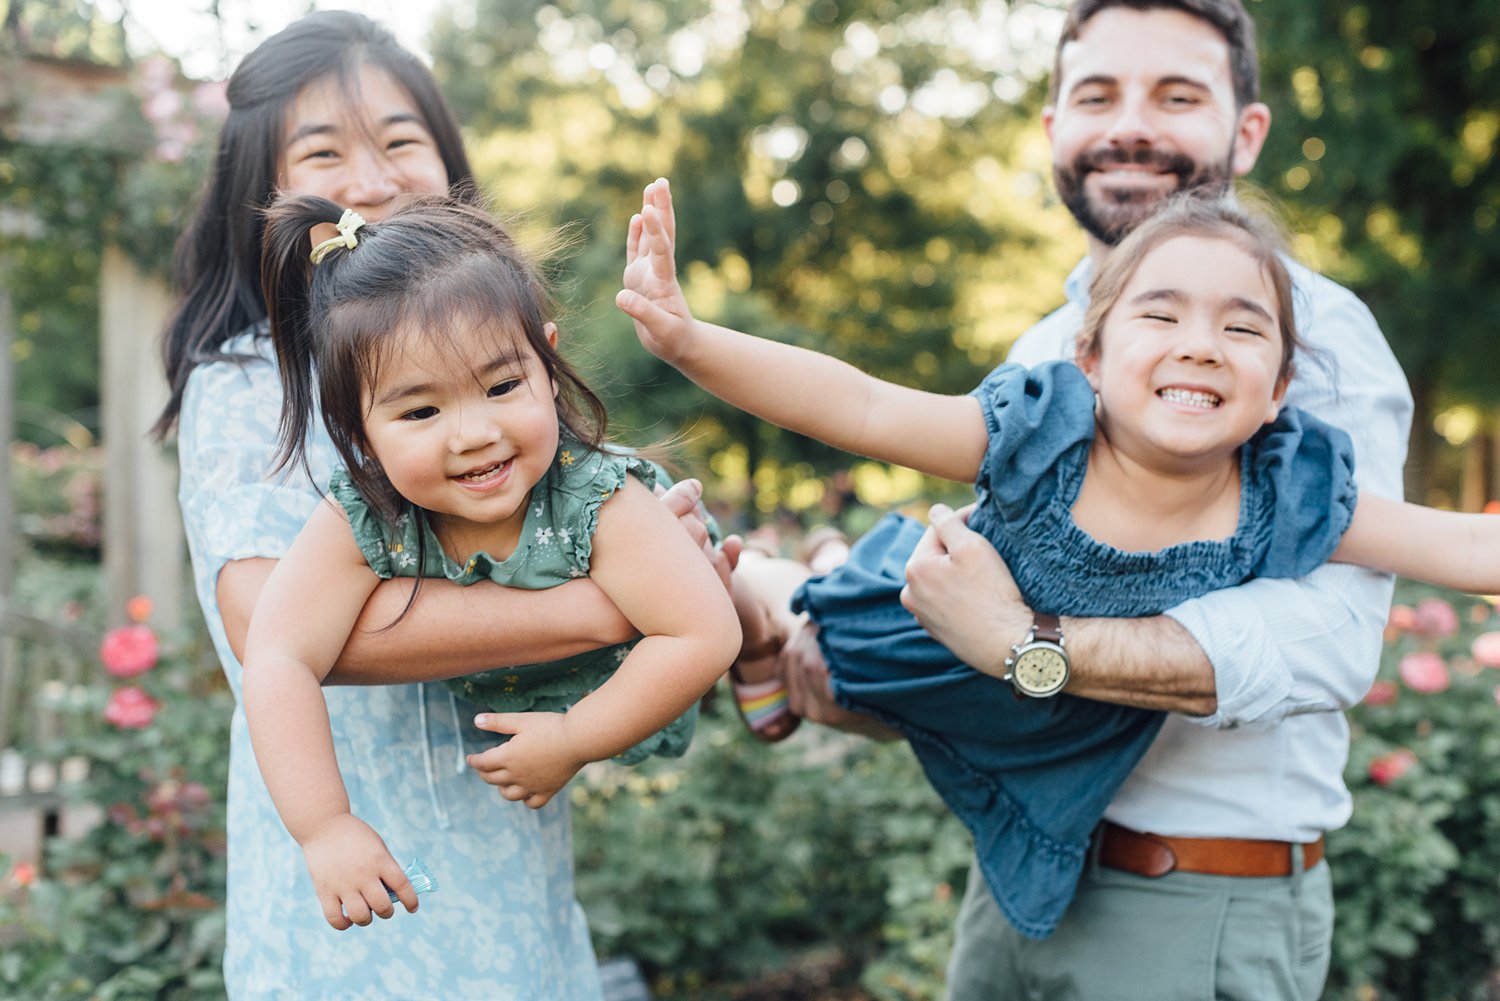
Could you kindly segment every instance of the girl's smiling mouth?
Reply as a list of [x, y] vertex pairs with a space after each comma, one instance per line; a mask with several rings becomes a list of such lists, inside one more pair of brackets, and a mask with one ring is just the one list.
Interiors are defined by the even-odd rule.
[[503, 481], [509, 474], [513, 461], [513, 457], [500, 462], [490, 464], [461, 474], [453, 475], [451, 479], [466, 487], [481, 488], [486, 488], [494, 486]]
[[1176, 387], [1166, 387], [1157, 391], [1158, 397], [1169, 403], [1195, 408], [1208, 409], [1214, 409], [1222, 405], [1222, 397], [1205, 390]]

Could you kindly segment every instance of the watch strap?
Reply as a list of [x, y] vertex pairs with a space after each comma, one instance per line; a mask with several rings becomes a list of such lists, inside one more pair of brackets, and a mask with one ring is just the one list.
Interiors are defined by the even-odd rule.
[[1049, 613], [1043, 613], [1037, 612], [1034, 617], [1031, 639], [1033, 641], [1047, 641], [1061, 645], [1063, 638], [1059, 616]]

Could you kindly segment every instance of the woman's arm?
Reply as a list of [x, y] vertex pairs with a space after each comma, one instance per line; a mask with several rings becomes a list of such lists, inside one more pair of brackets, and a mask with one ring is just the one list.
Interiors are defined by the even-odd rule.
[[347, 928], [350, 923], [368, 924], [372, 913], [389, 916], [393, 910], [385, 886], [397, 892], [410, 912], [416, 909], [416, 895], [378, 834], [353, 815], [338, 766], [321, 684], [378, 579], [365, 563], [341, 509], [321, 503], [265, 583], [248, 631], [243, 679], [243, 702], [256, 761], [284, 825], [303, 849], [325, 916], [333, 928]]
[[[582, 579], [543, 591], [502, 588], [466, 588], [447, 581], [424, 580], [421, 599], [393, 626], [407, 604], [413, 581], [400, 579], [382, 582], [369, 598], [325, 684], [391, 684], [444, 679], [495, 667], [540, 663], [627, 641], [637, 635], [635, 628], [592, 580]], [[278, 561], [268, 557], [227, 562], [216, 580], [216, 594], [228, 640], [236, 656], [243, 659], [245, 635], [257, 598]], [[691, 479], [678, 482], [658, 497], [661, 502], [725, 582], [738, 552], [738, 538], [726, 539], [722, 550], [712, 546], [700, 508], [701, 484]]]
[[[636, 634], [629, 622], [596, 584], [584, 578], [543, 592], [497, 587], [465, 588], [445, 580], [423, 580], [420, 597], [398, 622], [415, 582], [406, 578], [383, 581], [372, 591], [324, 683], [333, 684], [391, 684], [444, 679], [494, 667], [544, 662], [628, 640]], [[219, 574], [216, 591], [226, 633], [237, 656], [245, 656], [245, 637], [256, 603], [279, 561], [260, 558], [232, 561]]]
[[724, 673], [740, 649], [741, 633], [732, 603], [712, 569], [644, 486], [632, 478], [602, 506], [594, 538], [590, 574], [644, 636], [608, 681], [564, 713], [489, 714], [484, 728], [515, 735], [509, 742], [489, 753], [493, 767], [482, 772], [484, 780], [499, 787], [503, 796], [540, 808], [587, 762], [606, 759], [637, 744], [685, 712]]
[[1338, 562], [1350, 563], [1460, 590], [1483, 594], [1500, 593], [1500, 518], [1491, 515], [1448, 512], [1360, 493], [1351, 524], [1331, 559]]
[[617, 305], [635, 320], [638, 335], [647, 350], [673, 365], [707, 391], [758, 417], [842, 449], [956, 481], [971, 482], [979, 470], [988, 437], [978, 400], [933, 394], [881, 381], [831, 357], [694, 320], [675, 275], [672, 204], [665, 179], [647, 186], [642, 212], [630, 221], [624, 289], [617, 297]]

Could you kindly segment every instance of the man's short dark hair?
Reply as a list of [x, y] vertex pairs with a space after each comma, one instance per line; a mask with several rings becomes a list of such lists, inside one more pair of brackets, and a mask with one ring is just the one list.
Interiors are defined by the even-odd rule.
[[1126, 8], [1139, 11], [1164, 10], [1180, 11], [1210, 24], [1225, 38], [1228, 47], [1231, 77], [1237, 109], [1259, 100], [1259, 74], [1254, 22], [1240, 0], [1075, 0], [1069, 7], [1058, 43], [1051, 86], [1052, 100], [1056, 100], [1060, 84], [1062, 48], [1068, 43], [1077, 39], [1087, 22], [1102, 11], [1113, 8]]

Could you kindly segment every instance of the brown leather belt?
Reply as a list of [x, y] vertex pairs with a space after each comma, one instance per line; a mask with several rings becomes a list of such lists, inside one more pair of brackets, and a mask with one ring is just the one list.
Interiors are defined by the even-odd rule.
[[[1219, 838], [1183, 838], [1140, 833], [1104, 820], [1098, 830], [1098, 861], [1103, 866], [1149, 877], [1159, 877], [1175, 871], [1242, 877], [1284, 877], [1292, 873], [1292, 843], [1283, 841]], [[1324, 839], [1303, 845], [1304, 870], [1313, 867], [1324, 856]]]

